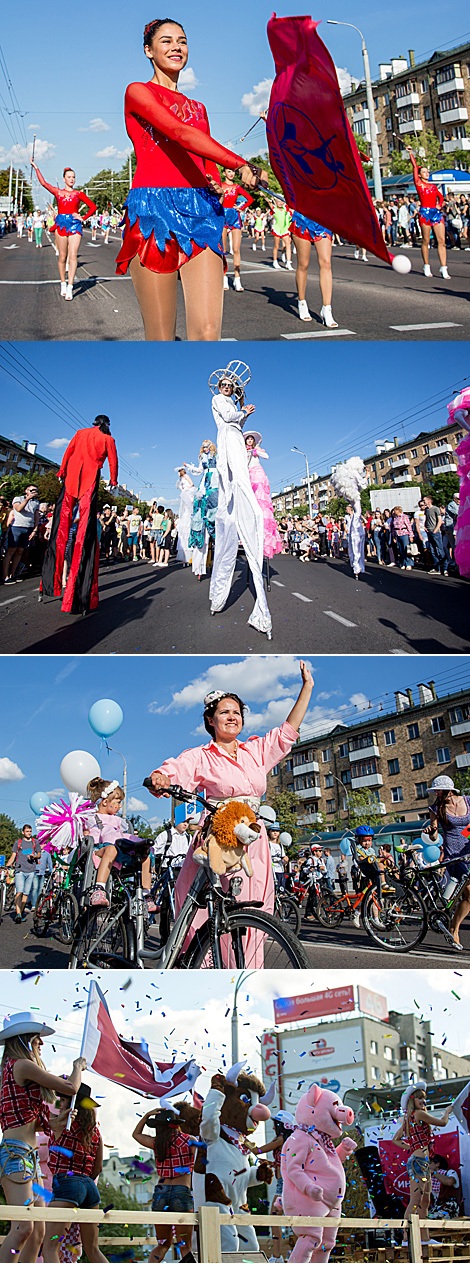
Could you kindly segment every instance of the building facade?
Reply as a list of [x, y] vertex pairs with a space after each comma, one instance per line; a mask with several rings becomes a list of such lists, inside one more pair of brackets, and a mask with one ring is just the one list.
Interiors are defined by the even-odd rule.
[[23, 475], [34, 474], [38, 476], [50, 470], [58, 471], [59, 467], [57, 463], [37, 453], [37, 447], [36, 443], [25, 440], [20, 444], [0, 434], [0, 477], [8, 477], [16, 474]]
[[[396, 150], [424, 132], [432, 132], [439, 140], [442, 154], [451, 154], [457, 151], [470, 151], [469, 115], [470, 105], [470, 44], [466, 43], [446, 52], [437, 51], [427, 60], [416, 64], [413, 50], [409, 50], [408, 57], [401, 57], [379, 65], [379, 77], [372, 84], [381, 170], [384, 177], [388, 174], [391, 155]], [[356, 136], [370, 142], [370, 120], [366, 97], [365, 85], [361, 84], [355, 90], [344, 97], [344, 104], [353, 130]]]
[[268, 776], [268, 796], [270, 800], [282, 790], [295, 791], [299, 805], [298, 823], [305, 826], [333, 828], [335, 820], [347, 827], [354, 791], [366, 791], [371, 811], [389, 821], [427, 820], [429, 788], [435, 776], [443, 772], [452, 777], [458, 773], [470, 782], [470, 691], [464, 690], [438, 698], [433, 683], [419, 685], [417, 701], [411, 689], [395, 693], [395, 711], [349, 725], [339, 725], [323, 735], [298, 741], [288, 758], [274, 768]]

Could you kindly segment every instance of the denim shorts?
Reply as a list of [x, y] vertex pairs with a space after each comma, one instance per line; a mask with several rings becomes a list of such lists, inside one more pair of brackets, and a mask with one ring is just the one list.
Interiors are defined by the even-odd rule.
[[30, 1147], [27, 1143], [11, 1138], [7, 1138], [0, 1143], [0, 1181], [4, 1177], [11, 1177], [19, 1173], [23, 1181], [36, 1181], [42, 1184], [42, 1175], [39, 1163], [39, 1155], [37, 1150]]
[[67, 1202], [81, 1208], [94, 1208], [100, 1203], [100, 1196], [97, 1186], [92, 1178], [83, 1174], [59, 1174], [53, 1176], [52, 1191], [55, 1199]]
[[428, 1157], [412, 1154], [408, 1159], [406, 1164], [408, 1176], [415, 1181], [426, 1182], [430, 1177], [430, 1163]]
[[12, 548], [21, 548], [25, 549], [28, 545], [30, 532], [29, 528], [10, 525], [8, 532], [7, 547]]
[[18, 895], [20, 893], [29, 897], [35, 875], [35, 870], [32, 870], [29, 874], [18, 870], [15, 874], [15, 890]]
[[281, 1175], [279, 1175], [276, 1180], [275, 1197], [281, 1197], [283, 1190], [283, 1179]]
[[164, 1211], [185, 1212], [191, 1212], [194, 1208], [194, 1202], [191, 1189], [185, 1185], [172, 1185], [158, 1184], [154, 1190], [152, 1205], [152, 1212]]

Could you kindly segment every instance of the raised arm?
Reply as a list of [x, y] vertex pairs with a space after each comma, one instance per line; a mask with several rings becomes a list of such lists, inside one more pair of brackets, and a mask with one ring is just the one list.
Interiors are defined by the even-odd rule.
[[155, 1113], [155, 1107], [147, 1112], [144, 1116], [138, 1123], [132, 1134], [133, 1139], [137, 1141], [139, 1145], [143, 1145], [144, 1147], [154, 1151], [155, 1136], [144, 1132], [144, 1127], [147, 1119], [156, 1114]]
[[46, 1088], [50, 1088], [57, 1093], [63, 1095], [74, 1096], [81, 1084], [82, 1072], [86, 1067], [86, 1059], [80, 1057], [74, 1061], [72, 1073], [67, 1077], [60, 1077], [53, 1074], [26, 1058], [22, 1058], [15, 1061], [13, 1074], [16, 1082], [23, 1086], [28, 1082], [34, 1082]]
[[300, 660], [300, 670], [302, 681], [302, 686], [298, 698], [287, 718], [292, 727], [298, 731], [308, 708], [314, 683], [312, 673], [303, 660]]
[[55, 197], [57, 197], [60, 191], [56, 186], [53, 186], [47, 182], [37, 166], [34, 162], [31, 162], [31, 165], [36, 174], [39, 183]]

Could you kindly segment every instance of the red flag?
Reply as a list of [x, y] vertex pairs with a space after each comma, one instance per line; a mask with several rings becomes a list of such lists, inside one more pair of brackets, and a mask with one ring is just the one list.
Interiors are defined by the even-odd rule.
[[200, 1069], [193, 1059], [182, 1063], [157, 1063], [152, 1060], [146, 1042], [127, 1041], [119, 1037], [113, 1025], [105, 999], [98, 985], [93, 979], [90, 985], [81, 1054], [87, 1061], [88, 1068], [108, 1079], [144, 1096], [161, 1098], [192, 1090]]
[[390, 263], [390, 258], [365, 179], [359, 154], [345, 111], [334, 64], [328, 51], [317, 33], [318, 23], [306, 16], [278, 18], [274, 14], [267, 25], [268, 38], [275, 62], [276, 74], [271, 93], [267, 123], [267, 131], [270, 161], [290, 208], [320, 223], [339, 235]]

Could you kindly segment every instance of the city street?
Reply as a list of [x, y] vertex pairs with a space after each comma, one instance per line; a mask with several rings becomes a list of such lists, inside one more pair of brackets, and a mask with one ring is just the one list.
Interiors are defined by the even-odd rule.
[[[391, 969], [449, 969], [462, 968], [467, 961], [470, 950], [470, 928], [463, 927], [461, 933], [465, 951], [461, 954], [455, 953], [445, 945], [443, 938], [429, 932], [424, 942], [413, 952], [402, 954], [389, 953], [376, 948], [363, 930], [354, 928], [348, 921], [333, 930], [326, 930], [310, 919], [302, 927], [300, 937], [308, 956], [310, 966], [316, 969], [332, 969], [345, 968], [386, 970]], [[28, 913], [26, 923], [15, 925], [12, 914], [7, 914], [0, 928], [0, 962], [2, 968], [43, 969], [68, 969], [69, 950], [53, 934], [44, 939], [36, 937], [32, 930], [32, 914]], [[149, 943], [158, 946], [158, 933], [155, 927], [150, 934]]]
[[[369, 340], [467, 340], [470, 335], [470, 249], [449, 251], [449, 282], [439, 278], [437, 252], [431, 251], [432, 279], [423, 277], [420, 251], [416, 248], [402, 252], [411, 259], [412, 273], [400, 276], [372, 255], [367, 263], [355, 259], [353, 246], [333, 247], [333, 311], [339, 329], [328, 331], [322, 325], [318, 314], [321, 305], [315, 250], [312, 254], [307, 296], [313, 318], [310, 324], [298, 320], [294, 273], [272, 269], [272, 238], [268, 236], [266, 252], [254, 251], [248, 238], [243, 236], [241, 277], [245, 294], [235, 293], [232, 288], [233, 261], [228, 260], [230, 290], [225, 295], [222, 337], [226, 340]], [[142, 340], [144, 331], [130, 276], [116, 278], [113, 268], [121, 239], [115, 234], [107, 247], [99, 233], [97, 242], [92, 244], [90, 230], [85, 229], [72, 303], [60, 299], [56, 257], [49, 237], [44, 236], [42, 251], [12, 234], [0, 240], [1, 339], [30, 340]], [[181, 287], [179, 286], [177, 338], [186, 339]]]
[[100, 607], [86, 618], [62, 614], [59, 600], [48, 599], [38, 604], [38, 578], [0, 588], [0, 653], [42, 654], [273, 653], [382, 654], [463, 653], [469, 650], [468, 585], [463, 580], [381, 567], [368, 562], [365, 575], [356, 582], [346, 561], [323, 559], [317, 563], [304, 564], [289, 555], [273, 558], [271, 593], [267, 594], [273, 621], [272, 642], [246, 624], [254, 603], [246, 584], [246, 563], [240, 556], [229, 604], [221, 615], [209, 616], [209, 578], [197, 583], [190, 570], [173, 563], [168, 570], [154, 570], [147, 562], [113, 564], [100, 570]]

